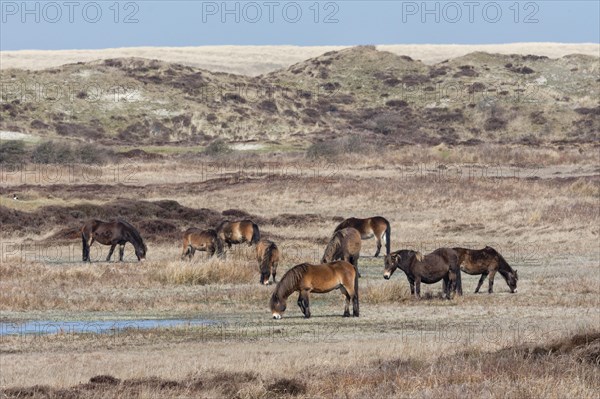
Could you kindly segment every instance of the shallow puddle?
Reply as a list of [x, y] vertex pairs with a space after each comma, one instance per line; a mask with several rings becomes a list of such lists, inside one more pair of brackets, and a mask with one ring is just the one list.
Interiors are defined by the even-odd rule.
[[203, 319], [141, 319], [139, 320], [109, 320], [87, 321], [44, 321], [44, 320], [16, 322], [0, 322], [0, 336], [13, 335], [37, 335], [60, 334], [82, 334], [86, 333], [105, 334], [112, 334], [116, 332], [130, 330], [143, 330], [161, 328], [203, 326], [216, 324], [215, 321]]

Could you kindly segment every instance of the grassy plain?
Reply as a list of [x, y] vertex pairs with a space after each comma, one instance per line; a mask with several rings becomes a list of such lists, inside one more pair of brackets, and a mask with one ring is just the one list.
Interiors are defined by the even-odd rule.
[[[103, 334], [65, 332], [46, 336], [0, 336], [0, 397], [224, 397], [263, 398], [276, 396], [373, 398], [394, 397], [595, 397], [600, 387], [600, 372], [599, 173], [596, 147], [567, 148], [481, 145], [473, 147], [405, 147], [401, 149], [373, 149], [312, 161], [297, 153], [236, 152], [216, 158], [173, 155], [158, 160], [127, 163], [128, 173], [115, 175], [120, 165], [97, 167], [94, 182], [76, 173], [60, 182], [42, 179], [44, 175], [5, 173], [1, 190], [3, 252], [0, 267], [0, 310], [4, 323], [28, 320], [131, 320], [131, 327]], [[279, 275], [296, 263], [319, 260], [326, 241], [340, 217], [383, 215], [392, 223], [392, 249], [413, 248], [426, 252], [442, 246], [496, 247], [519, 273], [519, 293], [511, 295], [502, 278], [497, 276], [494, 295], [472, 293], [478, 277], [463, 275], [464, 296], [447, 301], [440, 298], [441, 284], [426, 286], [423, 300], [410, 299], [406, 278], [398, 271], [389, 282], [382, 279], [383, 261], [371, 257], [376, 247], [373, 240], [364, 242], [360, 284], [361, 318], [342, 319], [343, 302], [340, 294], [312, 295], [312, 318], [304, 321], [292, 295], [282, 321], [271, 320], [267, 302], [273, 287], [260, 286], [252, 250], [242, 245], [229, 252], [226, 260], [210, 260], [198, 255], [192, 263], [180, 261], [179, 231], [192, 225], [209, 226], [217, 218], [245, 215], [258, 221], [263, 235], [277, 241], [284, 253]], [[103, 262], [109, 248], [95, 248], [93, 264], [82, 264], [79, 238], [55, 234], [76, 227], [87, 212], [124, 213], [148, 237], [148, 262], [133, 262], [132, 247], [127, 247], [125, 264]], [[205, 319], [214, 323], [142, 330], [135, 328], [135, 320], [154, 318]], [[204, 209], [205, 219], [186, 217], [188, 211]], [[154, 207], [143, 201], [175, 200]], [[21, 201], [12, 201], [12, 193], [18, 193]], [[177, 231], [164, 230], [167, 222]]]

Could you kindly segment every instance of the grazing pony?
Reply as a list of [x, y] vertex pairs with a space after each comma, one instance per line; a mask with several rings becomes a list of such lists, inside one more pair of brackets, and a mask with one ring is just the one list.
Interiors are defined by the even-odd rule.
[[462, 296], [462, 289], [460, 272], [460, 268], [458, 262], [458, 256], [455, 251], [449, 248], [440, 248], [425, 256], [419, 252], [408, 250], [400, 250], [392, 253], [385, 257], [384, 279], [389, 279], [396, 269], [399, 268], [404, 271], [410, 284], [411, 294], [420, 299], [420, 288], [421, 282], [428, 284], [433, 284], [443, 279], [443, 287], [446, 298], [450, 300], [450, 292], [456, 292]]
[[368, 239], [375, 237], [377, 241], [377, 249], [374, 256], [378, 258], [382, 245], [382, 241], [384, 241], [386, 245], [386, 255], [390, 255], [390, 240], [391, 230], [390, 223], [384, 218], [380, 216], [370, 217], [372, 218], [360, 219], [352, 217], [345, 220], [338, 225], [335, 229], [335, 231], [351, 227], [357, 230], [360, 234], [362, 239]]
[[260, 283], [268, 286], [270, 276], [274, 277], [272, 282], [276, 282], [276, 273], [278, 264], [280, 260], [280, 253], [276, 243], [266, 239], [261, 239], [256, 246], [257, 258], [260, 274]]
[[496, 272], [499, 272], [506, 282], [510, 289], [510, 293], [516, 293], [518, 278], [517, 270], [513, 270], [503, 257], [492, 247], [487, 246], [480, 250], [475, 250], [463, 248], [454, 248], [458, 255], [459, 259], [459, 264], [464, 272], [471, 275], [481, 275], [475, 293], [478, 293], [486, 277], [489, 277], [488, 289], [488, 293], [493, 293], [493, 285]]
[[294, 292], [299, 291], [298, 304], [306, 318], [310, 318], [309, 296], [310, 292], [319, 293], [326, 293], [339, 288], [346, 298], [343, 317], [349, 317], [349, 302], [353, 302], [353, 316], [359, 317], [358, 280], [354, 266], [346, 261], [338, 261], [330, 263], [315, 265], [306, 263], [295, 266], [286, 272], [276, 287], [270, 300], [270, 308], [274, 319], [281, 319], [286, 307], [287, 298]]
[[328, 263], [340, 259], [350, 263], [355, 267], [358, 277], [360, 277], [360, 273], [358, 271], [358, 260], [360, 255], [361, 245], [361, 237], [359, 231], [353, 228], [344, 228], [335, 232], [324, 252], [321, 263]]
[[110, 261], [116, 245], [119, 245], [119, 261], [123, 261], [124, 251], [124, 247], [127, 242], [131, 243], [134, 247], [136, 255], [139, 261], [145, 260], [147, 248], [139, 232], [129, 223], [121, 218], [116, 221], [106, 222], [98, 220], [87, 220], [81, 229], [81, 233], [83, 248], [83, 261], [90, 261], [90, 247], [96, 241], [102, 244], [111, 246], [109, 253], [105, 261]]
[[222, 242], [227, 244], [228, 248], [231, 248], [232, 244], [239, 244], [247, 241], [249, 247], [253, 244], [257, 244], [260, 239], [260, 234], [258, 226], [250, 220], [245, 220], [232, 222], [228, 220], [223, 220], [216, 228], [217, 233], [219, 238]]
[[183, 259], [187, 256], [190, 261], [194, 255], [196, 250], [208, 252], [209, 256], [214, 256], [215, 253], [220, 256], [223, 252], [223, 248], [222, 243], [219, 239], [215, 229], [202, 230], [197, 228], [190, 228], [183, 233], [183, 249], [181, 259]]

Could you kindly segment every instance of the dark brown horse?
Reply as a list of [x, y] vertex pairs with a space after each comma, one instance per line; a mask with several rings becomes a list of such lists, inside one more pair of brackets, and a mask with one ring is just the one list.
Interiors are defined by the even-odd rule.
[[111, 246], [109, 253], [105, 261], [109, 261], [112, 255], [116, 246], [119, 245], [119, 261], [123, 261], [124, 247], [127, 242], [131, 243], [134, 247], [136, 255], [139, 261], [145, 260], [147, 248], [140, 234], [131, 224], [124, 220], [120, 219], [116, 221], [106, 222], [98, 220], [89, 220], [82, 226], [81, 233], [83, 248], [83, 261], [90, 261], [90, 247], [96, 241], [102, 244]]
[[213, 256], [214, 254], [221, 255], [223, 252], [223, 248], [222, 243], [219, 239], [215, 229], [202, 230], [197, 228], [190, 228], [183, 233], [183, 251], [181, 257], [183, 259], [187, 256], [191, 260], [194, 255], [196, 250], [208, 252], [209, 256]]
[[306, 263], [295, 266], [286, 272], [274, 290], [270, 302], [270, 308], [274, 319], [280, 319], [285, 311], [287, 298], [294, 292], [299, 291], [298, 304], [306, 318], [310, 318], [309, 293], [326, 293], [339, 288], [346, 298], [343, 317], [350, 317], [349, 308], [350, 300], [353, 304], [353, 316], [359, 317], [358, 280], [353, 264], [343, 261], [338, 261], [330, 263], [315, 265]]
[[480, 250], [475, 250], [463, 248], [454, 248], [459, 257], [459, 264], [464, 272], [471, 275], [481, 275], [475, 293], [478, 293], [487, 276], [489, 278], [488, 289], [488, 293], [493, 293], [493, 285], [496, 272], [498, 272], [505, 280], [510, 289], [510, 293], [516, 293], [518, 278], [517, 270], [513, 270], [503, 257], [492, 247], [487, 246]]
[[325, 250], [325, 251], [320, 263], [328, 263], [337, 260], [343, 260], [353, 264], [360, 278], [360, 274], [358, 271], [358, 260], [360, 256], [361, 244], [361, 237], [359, 231], [353, 228], [344, 228], [335, 232]]
[[410, 284], [411, 294], [420, 299], [420, 283], [433, 284], [443, 279], [443, 286], [445, 297], [449, 300], [451, 291], [462, 295], [462, 289], [460, 271], [458, 260], [458, 256], [455, 251], [449, 248], [439, 248], [433, 252], [424, 256], [419, 252], [408, 250], [400, 250], [392, 253], [385, 257], [384, 279], [389, 279], [396, 269], [399, 268], [404, 271]]
[[378, 258], [382, 245], [382, 241], [384, 241], [386, 245], [386, 255], [390, 255], [390, 240], [391, 230], [390, 223], [384, 218], [380, 216], [376, 216], [367, 219], [349, 218], [340, 223], [335, 229], [335, 231], [342, 230], [340, 229], [351, 227], [357, 230], [360, 234], [362, 239], [368, 239], [375, 237], [377, 241], [377, 249], [374, 256]]
[[227, 244], [228, 248], [231, 248], [232, 244], [238, 244], [247, 242], [249, 247], [253, 244], [257, 244], [260, 239], [260, 234], [258, 226], [250, 220], [234, 221], [225, 220], [218, 225], [216, 229], [219, 238], [223, 243]]
[[256, 246], [257, 258], [260, 274], [260, 283], [268, 286], [270, 276], [274, 277], [272, 282], [276, 282], [276, 273], [278, 264], [280, 260], [280, 253], [276, 243], [266, 239], [261, 239]]

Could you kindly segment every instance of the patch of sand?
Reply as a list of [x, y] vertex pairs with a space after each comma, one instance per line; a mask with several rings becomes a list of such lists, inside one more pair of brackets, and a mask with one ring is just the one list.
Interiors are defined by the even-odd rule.
[[[180, 63], [217, 72], [224, 72], [255, 76], [283, 68], [330, 51], [340, 50], [349, 46], [203, 46], [199, 47], [141, 47], [88, 50], [34, 50], [4, 51], [0, 52], [0, 69], [16, 68], [35, 70], [44, 69], [77, 62], [87, 62], [100, 59], [127, 57], [142, 57]], [[534, 54], [556, 58], [575, 53], [596, 56], [600, 56], [600, 44], [536, 43], [513, 43], [509, 44], [475, 45], [444, 45], [424, 44], [378, 45], [378, 49], [400, 55], [407, 55], [414, 59], [418, 59], [427, 64], [433, 64], [451, 58], [459, 57], [472, 52], [479, 51], [504, 54]]]

